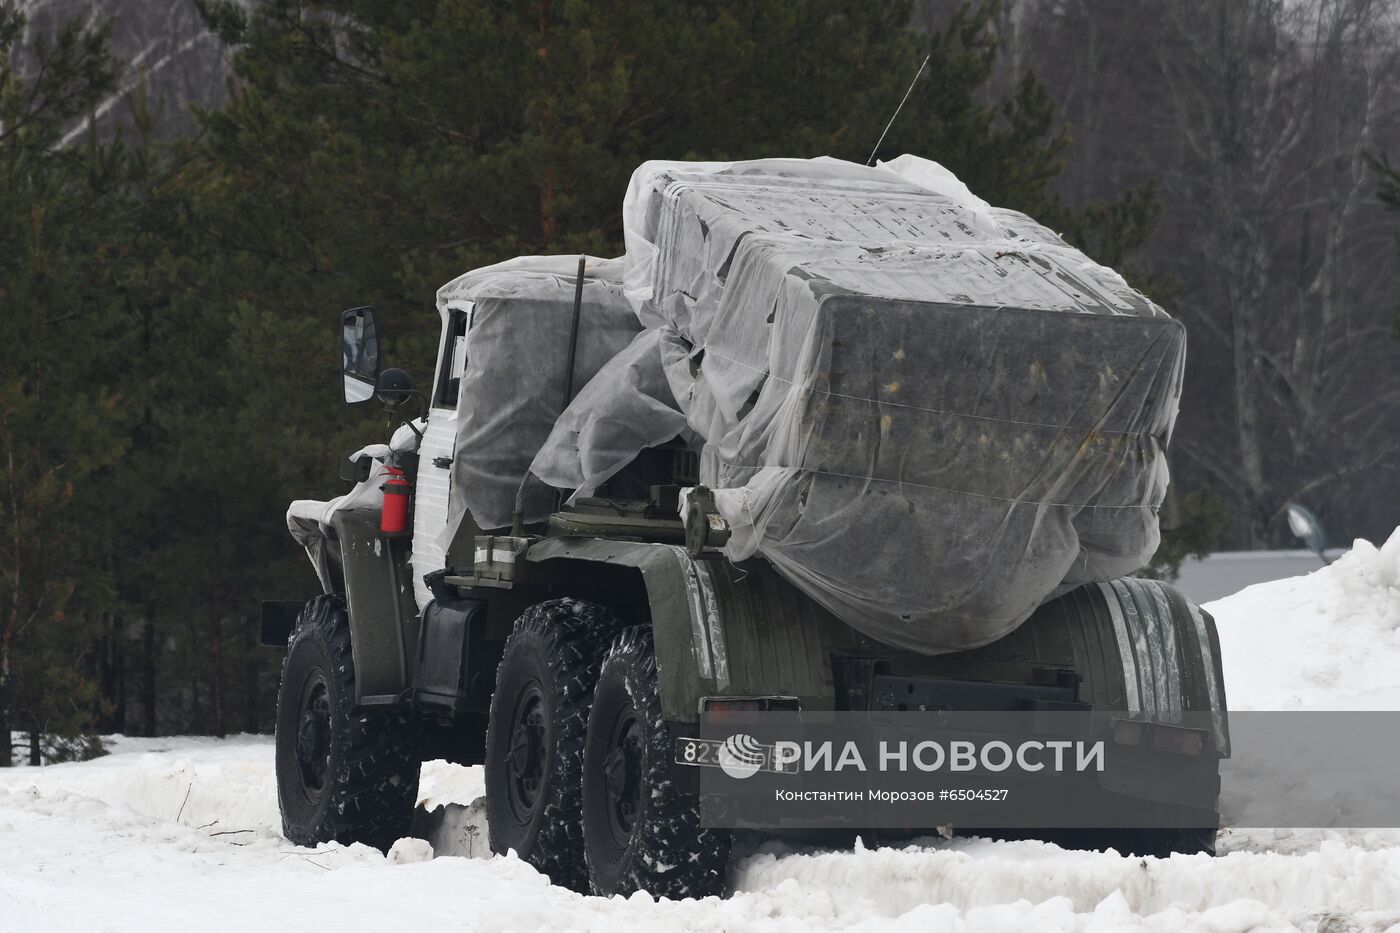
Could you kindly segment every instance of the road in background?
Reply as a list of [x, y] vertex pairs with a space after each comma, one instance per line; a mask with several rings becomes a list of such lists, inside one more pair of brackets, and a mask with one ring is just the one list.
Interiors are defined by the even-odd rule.
[[[1324, 566], [1320, 558], [1308, 550], [1219, 552], [1204, 558], [1189, 558], [1181, 564], [1179, 577], [1173, 584], [1196, 603], [1206, 603], [1238, 592], [1248, 586], [1308, 574]], [[1329, 559], [1344, 552], [1328, 550]]]

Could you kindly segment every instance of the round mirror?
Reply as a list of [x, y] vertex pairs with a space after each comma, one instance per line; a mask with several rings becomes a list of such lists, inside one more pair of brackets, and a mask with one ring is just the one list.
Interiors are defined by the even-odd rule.
[[383, 371], [379, 376], [374, 389], [375, 397], [384, 404], [391, 407], [397, 407], [408, 401], [413, 392], [413, 386], [411, 378], [404, 370], [392, 368]]

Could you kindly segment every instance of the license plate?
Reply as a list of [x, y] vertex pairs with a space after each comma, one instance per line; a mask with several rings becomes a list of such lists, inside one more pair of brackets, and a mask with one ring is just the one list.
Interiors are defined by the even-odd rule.
[[722, 740], [681, 737], [676, 739], [674, 760], [677, 765], [722, 768], [733, 776], [746, 776], [757, 771], [766, 771], [776, 773], [798, 773], [797, 762], [780, 762], [775, 759], [773, 746], [761, 744], [747, 735], [738, 734]]

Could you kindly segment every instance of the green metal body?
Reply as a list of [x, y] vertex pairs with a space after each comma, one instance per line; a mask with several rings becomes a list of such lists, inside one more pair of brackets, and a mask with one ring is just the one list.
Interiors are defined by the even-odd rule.
[[[883, 645], [846, 625], [782, 578], [762, 559], [732, 564], [710, 550], [697, 560], [684, 544], [680, 520], [663, 521], [620, 509], [605, 516], [577, 510], [557, 513], [536, 537], [475, 537], [475, 564], [445, 575], [435, 590], [446, 597], [485, 601], [471, 643], [484, 646], [462, 660], [461, 683], [492, 683], [500, 648], [517, 617], [535, 603], [568, 595], [609, 606], [627, 623], [652, 627], [661, 704], [668, 722], [698, 723], [704, 697], [794, 696], [803, 710], [898, 708], [898, 698], [880, 695], [893, 677], [1018, 685], [1073, 684], [1076, 700], [1099, 710], [1122, 711], [1169, 723], [1183, 712], [1216, 712], [1215, 751], [1229, 754], [1219, 640], [1210, 616], [1162, 582], [1130, 578], [1078, 587], [1049, 599], [1022, 625], [997, 641], [971, 651], [931, 656]], [[361, 706], [434, 704], [434, 696], [418, 696], [420, 614], [414, 601], [408, 539], [381, 535], [377, 509], [348, 507], [333, 514], [334, 555], [342, 569]]]
[[782, 695], [799, 697], [803, 709], [830, 710], [838, 704], [832, 658], [863, 659], [886, 674], [1030, 684], [1058, 671], [1078, 675], [1080, 699], [1098, 708], [1169, 716], [1172, 711], [1224, 711], [1225, 701], [1218, 639], [1212, 618], [1159, 581], [1129, 579], [1078, 588], [1048, 602], [1012, 634], [974, 651], [932, 656], [890, 648], [858, 634], [786, 582], [764, 561], [749, 561], [736, 565], [717, 559], [692, 559], [684, 548], [673, 545], [573, 537], [546, 539], [529, 549], [528, 559], [546, 579], [556, 562], [578, 562], [636, 569], [644, 585], [657, 653], [662, 702], [668, 720], [695, 722], [702, 697], [720, 695]]
[[[612, 519], [595, 529], [578, 513], [561, 513], [548, 536], [532, 541], [510, 580], [448, 576], [459, 594], [488, 601], [487, 639], [504, 640], [515, 617], [533, 602], [570, 595], [608, 605], [630, 622], [653, 627], [662, 704], [668, 721], [697, 722], [702, 698], [710, 696], [794, 696], [805, 710], [838, 709], [840, 668], [897, 676], [1033, 684], [1064, 673], [1077, 679], [1079, 699], [1097, 708], [1167, 716], [1176, 711], [1222, 711], [1226, 708], [1218, 640], [1212, 618], [1164, 583], [1132, 578], [1080, 587], [1046, 602], [1027, 622], [1003, 638], [972, 651], [933, 656], [892, 648], [861, 635], [797, 590], [760, 559], [733, 565], [717, 556], [695, 559], [679, 544], [605, 537], [624, 526]], [[396, 703], [413, 689], [419, 618], [412, 593], [407, 540], [381, 536], [376, 511], [341, 510], [334, 519], [344, 573], [361, 703]]]

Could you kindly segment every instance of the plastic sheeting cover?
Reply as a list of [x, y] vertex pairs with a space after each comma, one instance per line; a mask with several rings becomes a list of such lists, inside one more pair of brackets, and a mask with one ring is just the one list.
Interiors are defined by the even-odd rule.
[[[524, 257], [467, 273], [439, 289], [437, 300], [441, 312], [470, 307], [465, 365], [458, 391], [456, 434], [445, 546], [453, 540], [464, 515], [469, 512], [480, 529], [492, 529], [510, 525], [518, 490], [532, 462], [564, 408], [578, 257]], [[618, 260], [586, 259], [572, 392], [577, 394], [603, 365], [626, 349], [641, 327], [622, 293]], [[545, 520], [554, 505], [554, 491], [533, 483], [525, 490], [526, 522]]]
[[[990, 207], [937, 164], [907, 156], [874, 169], [827, 159], [715, 163], [647, 163], [635, 172], [624, 206], [627, 297], [650, 332], [632, 344], [633, 359], [606, 367], [570, 408], [547, 449], [554, 452], [586, 423], [608, 457], [551, 474], [563, 486], [598, 481], [641, 442], [674, 434], [677, 407], [704, 442], [700, 475], [734, 532], [725, 552], [734, 561], [762, 554], [787, 578], [850, 625], [888, 644], [936, 654], [976, 647], [1006, 634], [1062, 583], [1111, 579], [1144, 565], [1159, 541], [1156, 515], [1168, 482], [1164, 451], [1176, 415], [1184, 356], [1184, 330], [1138, 292], [1023, 214]], [[674, 398], [654, 388], [659, 364]]]
[[550, 486], [573, 491], [569, 501], [592, 495], [602, 483], [627, 466], [642, 449], [656, 446], [688, 433], [686, 418], [678, 409], [662, 366], [660, 350], [661, 331], [653, 329], [639, 333], [630, 345], [601, 369], [562, 414], [529, 469], [532, 474]]

